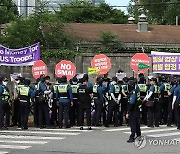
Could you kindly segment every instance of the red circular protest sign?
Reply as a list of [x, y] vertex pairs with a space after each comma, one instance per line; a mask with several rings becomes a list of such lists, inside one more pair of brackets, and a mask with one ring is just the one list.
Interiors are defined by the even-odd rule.
[[101, 54], [94, 56], [94, 57], [91, 62], [91, 67], [94, 68], [101, 70], [97, 73], [100, 74], [106, 74], [109, 70], [111, 68], [111, 64], [110, 57], [109, 59], [106, 55], [102, 54]]
[[32, 68], [32, 73], [34, 78], [36, 79], [40, 77], [40, 75], [41, 75], [45, 74], [43, 75], [47, 76], [47, 67], [45, 63], [41, 60], [39, 60], [35, 62]]
[[148, 56], [147, 54], [143, 53], [136, 53], [131, 59], [130, 65], [132, 69], [133, 69], [135, 73], [142, 73], [144, 74], [148, 70], [150, 66], [151, 60]]
[[76, 68], [74, 64], [70, 61], [64, 60], [60, 61], [56, 66], [55, 71], [56, 76], [61, 77], [64, 75], [68, 76], [67, 77], [67, 79], [68, 81], [74, 77], [76, 73]]

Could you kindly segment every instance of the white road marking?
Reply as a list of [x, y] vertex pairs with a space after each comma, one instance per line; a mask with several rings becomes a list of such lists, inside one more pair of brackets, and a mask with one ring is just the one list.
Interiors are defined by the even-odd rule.
[[[112, 132], [111, 131], [113, 132], [114, 131], [119, 131], [130, 130], [130, 127], [125, 127], [127, 128], [122, 128], [108, 129], [102, 131]], [[151, 129], [151, 127], [143, 126], [142, 125], [141, 129]], [[168, 127], [165, 125], [162, 125], [158, 128], [164, 127]]]
[[9, 152], [5, 151], [0, 151], [0, 154], [7, 154]]
[[45, 144], [49, 142], [41, 141], [19, 141], [5, 140], [0, 140], [0, 143], [11, 143], [24, 144]]
[[0, 135], [0, 138], [13, 139], [33, 139], [37, 140], [35, 139], [39, 140], [37, 139], [42, 140], [61, 140], [67, 138], [65, 137], [48, 137], [34, 136], [29, 136], [25, 135], [27, 136], [13, 135]]
[[[141, 133], [146, 133], [159, 132], [168, 131], [177, 130], [177, 128], [166, 128], [162, 129], [155, 129], [149, 130], [141, 131]], [[125, 132], [123, 133], [129, 134], [132, 132]]]
[[31, 147], [33, 146], [24, 146], [10, 145], [0, 145], [0, 148], [11, 149], [26, 149]]
[[4, 151], [0, 151], [0, 154], [8, 154], [8, 152]]
[[164, 137], [171, 136], [180, 135], [180, 132], [176, 132], [172, 133], [168, 133], [160, 134], [148, 135], [146, 136], [153, 137]]
[[63, 131], [66, 132], [91, 132], [94, 130], [84, 130], [70, 129], [43, 129], [33, 128], [28, 129], [30, 130], [37, 131], [41, 130], [39, 131], [52, 131], [59, 132], [57, 131], [61, 132]]
[[53, 135], [78, 135], [81, 133], [77, 133], [63, 132], [53, 132], [39, 131], [18, 131], [14, 130], [16, 131], [7, 130], [5, 131], [0, 131], [0, 133], [19, 133], [34, 134], [38, 134]]

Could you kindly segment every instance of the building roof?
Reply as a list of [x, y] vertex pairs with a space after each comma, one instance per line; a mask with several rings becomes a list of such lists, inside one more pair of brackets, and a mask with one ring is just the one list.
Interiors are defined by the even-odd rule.
[[125, 43], [139, 43], [158, 44], [180, 44], [180, 26], [160, 25], [148, 25], [148, 32], [139, 32], [137, 31], [138, 25], [134, 24], [90, 24], [78, 23], [74, 23], [70, 25], [73, 31], [77, 37], [83, 40], [90, 42], [94, 42], [98, 40], [100, 32], [105, 32], [110, 31], [118, 35], [119, 40]]

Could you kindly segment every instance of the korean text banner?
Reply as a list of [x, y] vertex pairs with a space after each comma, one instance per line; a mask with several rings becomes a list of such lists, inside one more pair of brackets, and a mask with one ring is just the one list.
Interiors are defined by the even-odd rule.
[[152, 67], [153, 73], [172, 74], [180, 74], [180, 53], [171, 53], [159, 52], [151, 51], [152, 61]]
[[39, 60], [40, 58], [40, 43], [37, 43], [28, 47], [17, 49], [10, 49], [1, 45], [0, 46], [0, 65], [13, 66], [22, 66], [33, 65], [35, 61]]

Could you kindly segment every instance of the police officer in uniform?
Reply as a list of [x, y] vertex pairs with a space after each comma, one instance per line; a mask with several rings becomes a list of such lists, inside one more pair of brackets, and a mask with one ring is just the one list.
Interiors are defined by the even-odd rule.
[[21, 111], [20, 102], [18, 98], [19, 89], [24, 86], [25, 78], [23, 77], [18, 77], [16, 80], [17, 85], [16, 85], [15, 89], [15, 93], [14, 106], [14, 114], [13, 121], [13, 125], [16, 126], [18, 122], [18, 126], [20, 129], [21, 125]]
[[68, 122], [69, 118], [69, 112], [70, 106], [73, 106], [73, 99], [72, 90], [71, 86], [67, 83], [67, 78], [66, 76], [62, 76], [60, 85], [57, 88], [56, 96], [57, 104], [59, 107], [59, 116], [58, 120], [59, 124], [59, 128], [62, 128], [62, 124], [63, 118], [64, 116], [64, 122], [65, 128], [70, 128], [69, 121]]
[[36, 81], [36, 83], [35, 83], [33, 88], [34, 90], [35, 92], [36, 90], [35, 97], [35, 101], [33, 102], [34, 104], [33, 103], [34, 117], [34, 126], [37, 127], [39, 126], [39, 102], [38, 97], [39, 99], [38, 91], [40, 82], [40, 78], [39, 77]]
[[[144, 98], [145, 98], [148, 87], [146, 84], [146, 80], [144, 76], [144, 74], [139, 74], [139, 80], [137, 85], [139, 86], [140, 90], [140, 97], [142, 101]], [[146, 103], [143, 103], [141, 108], [140, 111], [142, 108], [142, 113], [141, 111], [142, 116], [142, 120], [145, 125], [147, 124], [147, 108], [145, 104]]]
[[2, 98], [4, 90], [4, 89], [2, 85], [3, 78], [1, 76], [0, 78], [0, 129], [6, 129], [8, 128], [4, 126], [4, 108], [5, 104], [3, 103]]
[[129, 93], [128, 88], [128, 81], [129, 81], [128, 77], [124, 77], [122, 81], [123, 81], [123, 84], [121, 85], [122, 89], [121, 91], [122, 97], [120, 102], [121, 104], [120, 119], [120, 127], [123, 123], [123, 116], [125, 116], [126, 124], [128, 124], [128, 119], [126, 119], [127, 108], [128, 102], [128, 97]]
[[158, 127], [159, 127], [159, 99], [158, 101], [159, 97], [159, 89], [157, 85], [156, 86], [157, 82], [157, 79], [155, 78], [151, 78], [150, 81], [150, 87], [146, 95], [146, 96], [143, 101], [149, 101], [149, 100], [153, 102], [152, 104], [147, 106], [148, 111], [147, 116], [148, 117], [147, 124], [148, 127], [154, 127], [154, 119], [155, 121], [155, 126]]
[[10, 99], [10, 97], [9, 88], [7, 87], [8, 81], [8, 79], [7, 78], [3, 78], [3, 80], [2, 85], [4, 90], [2, 96], [2, 100], [3, 104], [4, 108], [3, 106], [4, 110], [3, 108], [4, 114], [4, 115], [6, 118], [6, 127], [10, 126], [10, 109], [11, 107], [9, 103]]
[[101, 77], [97, 77], [96, 82], [96, 83], [93, 87], [93, 97], [95, 105], [95, 111], [93, 117], [93, 119], [95, 126], [103, 126], [98, 122], [100, 122], [102, 110], [104, 102], [104, 100], [103, 93], [104, 95], [102, 84], [102, 79]]
[[88, 82], [86, 77], [85, 79], [84, 76], [81, 80], [82, 84], [79, 85], [78, 92], [79, 108], [79, 120], [80, 130], [83, 130], [84, 118], [84, 112], [86, 112], [86, 119], [88, 128], [89, 130], [93, 129], [91, 127], [91, 100], [92, 90], [91, 86], [88, 86]]
[[175, 116], [177, 125], [177, 129], [180, 130], [180, 77], [178, 80], [178, 86], [175, 88], [174, 93], [172, 105], [172, 109], [174, 110], [175, 108]]
[[30, 88], [30, 80], [26, 79], [25, 78], [25, 83], [23, 87], [22, 85], [19, 89], [18, 93], [18, 97], [20, 101], [21, 117], [21, 129], [28, 129], [27, 125], [28, 121], [28, 119], [30, 108], [30, 99], [34, 96], [34, 92], [32, 88]]
[[78, 120], [79, 116], [79, 107], [78, 96], [78, 92], [77, 92], [79, 85], [78, 86], [78, 81], [77, 77], [73, 77], [72, 80], [71, 84], [73, 99], [73, 106], [70, 107], [70, 125], [73, 126], [74, 126], [76, 123], [78, 127], [79, 125], [79, 118]]
[[45, 127], [44, 124], [44, 118], [43, 118], [45, 114], [45, 120], [46, 124], [45, 122], [47, 128], [48, 128], [52, 127], [50, 125], [49, 107], [48, 103], [46, 99], [46, 95], [50, 94], [51, 93], [51, 89], [48, 89], [48, 88], [45, 83], [45, 78], [43, 75], [40, 80], [41, 80], [38, 87], [37, 92], [38, 90], [38, 94], [39, 98], [38, 96], [39, 108], [39, 125], [40, 129], [44, 128]]
[[134, 142], [135, 138], [135, 134], [137, 138], [138, 137], [141, 136], [140, 123], [140, 114], [139, 105], [137, 100], [138, 96], [138, 90], [136, 90], [135, 84], [133, 80], [130, 80], [129, 83], [129, 95], [130, 99], [128, 105], [128, 111], [126, 115], [126, 118], [129, 118], [129, 121], [131, 130], [131, 134], [128, 141], [127, 142], [129, 143]]
[[111, 84], [110, 85], [110, 94], [108, 106], [107, 124], [106, 127], [109, 127], [109, 125], [112, 119], [114, 113], [114, 126], [117, 127], [118, 125], [118, 117], [119, 107], [121, 96], [121, 88], [120, 88], [118, 84], [117, 86], [117, 77], [113, 77], [112, 80]]
[[160, 85], [160, 98], [161, 96], [160, 101], [160, 120], [161, 124], [165, 124], [167, 123], [168, 111], [168, 90], [170, 89], [170, 85], [171, 84], [167, 83], [165, 76], [162, 76], [162, 81]]
[[172, 105], [174, 92], [176, 87], [177, 87], [178, 83], [178, 79], [175, 77], [174, 77], [170, 80], [172, 80], [171, 83], [171, 87], [169, 91], [168, 89], [168, 97], [169, 95], [168, 100], [168, 113], [167, 126], [171, 127], [172, 123], [173, 115]]
[[104, 102], [105, 100], [102, 111], [103, 113], [103, 125], [106, 125], [107, 121], [108, 106], [108, 103], [109, 99], [108, 101], [109, 97], [109, 87], [111, 80], [108, 76], [108, 73], [104, 74], [104, 75], [102, 79], [103, 83], [102, 81], [102, 85], [104, 93]]
[[57, 118], [58, 120], [57, 115], [58, 107], [56, 101], [57, 103], [56, 99], [56, 95], [57, 89], [60, 84], [60, 80], [62, 80], [58, 77], [57, 79], [56, 77], [56, 83], [52, 86], [53, 100], [52, 107], [51, 120], [50, 118], [51, 125], [53, 125], [54, 126], [56, 122], [57, 126], [58, 124]]

